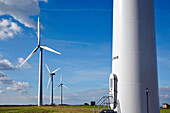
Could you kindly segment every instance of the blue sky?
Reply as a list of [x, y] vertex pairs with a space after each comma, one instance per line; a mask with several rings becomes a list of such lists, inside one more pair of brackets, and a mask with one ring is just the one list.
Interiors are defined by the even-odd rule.
[[[17, 66], [28, 56], [37, 45], [36, 26], [38, 16], [40, 17], [41, 29], [41, 43], [62, 53], [62, 56], [43, 50], [43, 63], [48, 65], [51, 71], [61, 67], [54, 78], [54, 86], [58, 86], [61, 73], [63, 74], [63, 82], [70, 90], [64, 89], [64, 103], [75, 104], [82, 104], [91, 100], [97, 100], [102, 96], [108, 94], [108, 81], [111, 70], [111, 52], [112, 30], [112, 0], [44, 0], [27, 0], [27, 2], [22, 2], [22, 0], [10, 0], [2, 1], [0, 0], [0, 73], [0, 104], [37, 104], [38, 74], [38, 65], [39, 51], [33, 56], [28, 61], [21, 69]], [[170, 82], [169, 84], [170, 76], [170, 63], [169, 59], [170, 55], [170, 40], [169, 36], [170, 28], [170, 6], [169, 8], [170, 1], [166, 0], [155, 0], [156, 37], [157, 41], [157, 51], [159, 83], [160, 91], [160, 102], [170, 102]], [[44, 104], [49, 103], [50, 90], [46, 89], [49, 75], [45, 65], [43, 67]], [[57, 105], [59, 102], [59, 89], [54, 90], [54, 101]]]

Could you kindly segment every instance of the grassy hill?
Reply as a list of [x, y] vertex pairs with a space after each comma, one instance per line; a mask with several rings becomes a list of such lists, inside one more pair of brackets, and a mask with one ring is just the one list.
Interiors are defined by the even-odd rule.
[[160, 109], [161, 113], [170, 113], [170, 109], [161, 109], [163, 108]]
[[[0, 109], [0, 113], [24, 113], [22, 112], [27, 113], [94, 113], [93, 108], [93, 106], [76, 105], [63, 106], [55, 105], [57, 106], [40, 106], [42, 107], [34, 106], [3, 106], [5, 107], [1, 106]], [[170, 113], [170, 109], [161, 109], [161, 113]]]

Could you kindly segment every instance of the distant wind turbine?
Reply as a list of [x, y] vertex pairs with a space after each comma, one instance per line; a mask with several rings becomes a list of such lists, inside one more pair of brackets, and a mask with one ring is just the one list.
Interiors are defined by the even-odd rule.
[[37, 46], [27, 58], [21, 63], [20, 67], [33, 55], [40, 47], [39, 61], [39, 82], [38, 97], [38, 106], [42, 106], [43, 104], [43, 93], [42, 88], [43, 90], [42, 85], [42, 50], [44, 49], [54, 53], [56, 53], [60, 55], [62, 54], [50, 48], [45, 46], [46, 45], [40, 45], [40, 31], [39, 20], [39, 16], [38, 18], [38, 34], [37, 32], [38, 40], [38, 45]]
[[60, 92], [61, 90], [60, 95], [61, 97], [60, 98], [61, 106], [62, 104], [62, 87], [64, 87], [68, 89], [70, 88], [66, 87], [63, 83], [62, 85], [62, 75], [61, 73], [60, 82], [60, 83], [55, 89], [59, 87], [61, 87], [61, 88]]
[[60, 68], [57, 69], [52, 72], [50, 72], [50, 70], [47, 65], [46, 63], [46, 67], [50, 75], [48, 82], [47, 88], [47, 90], [51, 79], [51, 95], [50, 102], [51, 100], [51, 105], [54, 105], [53, 100], [53, 76], [56, 74], [54, 73], [60, 69]]

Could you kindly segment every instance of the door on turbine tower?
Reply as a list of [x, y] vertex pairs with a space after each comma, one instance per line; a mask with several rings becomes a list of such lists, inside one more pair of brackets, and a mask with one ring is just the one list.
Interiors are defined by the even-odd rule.
[[109, 89], [110, 97], [111, 95], [110, 101], [110, 105], [111, 109], [115, 109], [117, 105], [117, 84], [118, 80], [116, 75], [112, 73], [111, 75], [110, 73], [109, 86], [110, 88]]
[[113, 74], [110, 74], [109, 87], [109, 92], [110, 94], [109, 95], [111, 96], [110, 101], [110, 106], [112, 110], [113, 108], [114, 101], [113, 96], [113, 91], [114, 93], [113, 89], [114, 91], [113, 86]]

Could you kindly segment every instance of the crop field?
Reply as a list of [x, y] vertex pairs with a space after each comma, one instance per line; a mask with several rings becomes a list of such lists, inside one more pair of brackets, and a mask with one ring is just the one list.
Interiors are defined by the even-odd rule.
[[[93, 106], [76, 105], [72, 105], [64, 106], [54, 105], [56, 106], [40, 106], [42, 107], [34, 106], [4, 106], [6, 107], [2, 106], [0, 108], [0, 113], [94, 113], [93, 108]], [[161, 113], [170, 113], [170, 109], [161, 109]]]

